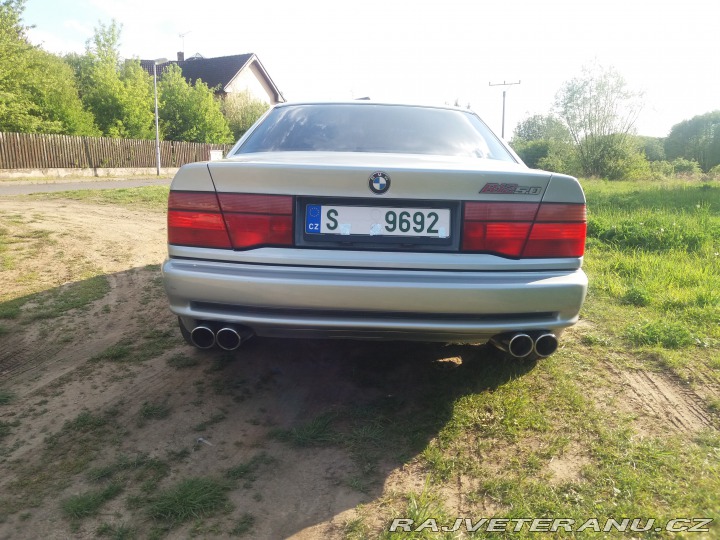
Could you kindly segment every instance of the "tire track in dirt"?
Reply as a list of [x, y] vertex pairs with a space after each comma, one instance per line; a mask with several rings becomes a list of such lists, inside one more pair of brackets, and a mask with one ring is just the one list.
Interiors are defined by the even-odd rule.
[[[714, 428], [713, 419], [703, 406], [702, 399], [690, 389], [681, 387], [671, 378], [663, 374], [642, 370], [619, 370], [609, 365], [610, 370], [615, 374], [617, 379], [622, 381], [628, 392], [623, 396], [625, 408], [633, 412], [641, 412], [644, 416], [648, 416], [657, 420], [656, 425], [665, 427], [677, 433], [692, 434], [707, 428]], [[648, 431], [647, 421], [639, 425], [641, 431]], [[654, 425], [649, 431], [654, 431]]]

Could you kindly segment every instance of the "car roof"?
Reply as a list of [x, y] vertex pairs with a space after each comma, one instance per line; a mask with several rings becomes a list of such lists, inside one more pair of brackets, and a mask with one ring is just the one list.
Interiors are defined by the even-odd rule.
[[414, 108], [435, 109], [439, 109], [464, 112], [476, 114], [473, 110], [447, 105], [439, 105], [416, 103], [375, 101], [367, 99], [359, 99], [355, 100], [335, 100], [305, 101], [286, 102], [277, 104], [272, 108], [281, 108], [291, 106], [341, 105], [376, 106], [393, 106]]

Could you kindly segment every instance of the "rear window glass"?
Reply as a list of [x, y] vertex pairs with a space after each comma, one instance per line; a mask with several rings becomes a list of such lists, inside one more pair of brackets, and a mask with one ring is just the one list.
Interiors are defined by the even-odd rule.
[[472, 113], [447, 109], [388, 105], [314, 104], [284, 106], [273, 109], [234, 153], [239, 154], [263, 152], [314, 151], [396, 153], [472, 157], [515, 161], [482, 121]]

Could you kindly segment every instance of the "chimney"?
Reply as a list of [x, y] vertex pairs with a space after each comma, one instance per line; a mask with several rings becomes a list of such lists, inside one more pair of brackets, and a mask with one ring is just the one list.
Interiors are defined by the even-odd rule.
[[177, 52], [177, 56], [178, 62], [183, 62], [185, 58], [184, 57], [184, 52]]

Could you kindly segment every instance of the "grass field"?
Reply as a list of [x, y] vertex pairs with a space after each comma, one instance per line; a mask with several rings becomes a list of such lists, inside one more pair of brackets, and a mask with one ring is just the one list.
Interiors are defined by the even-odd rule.
[[673, 182], [661, 185], [596, 181], [584, 183], [589, 210], [586, 270], [590, 276], [589, 300], [585, 314], [603, 325], [603, 334], [594, 337], [641, 351], [652, 351], [654, 359], [684, 379], [692, 380], [695, 370], [708, 371], [718, 382], [720, 371], [719, 347], [720, 343], [720, 184]]
[[[316, 453], [333, 450], [346, 455], [352, 472], [333, 480], [335, 489], [363, 494], [363, 503], [325, 538], [363, 539], [368, 538], [526, 538], [567, 536], [557, 532], [467, 532], [435, 531], [459, 518], [563, 518], [577, 521], [640, 519], [634, 533], [579, 531], [577, 537], [676, 538], [677, 534], [655, 529], [676, 518], [714, 518], [708, 533], [688, 533], [686, 538], [720, 538], [720, 182], [641, 183], [582, 181], [588, 202], [588, 240], [584, 267], [591, 283], [579, 325], [563, 335], [558, 353], [535, 364], [504, 361], [491, 350], [476, 346], [429, 347], [406, 344], [308, 345], [313, 357], [328, 356], [330, 365], [348, 365], [318, 382], [317, 395], [327, 395], [336, 386], [353, 390], [341, 399], [302, 405], [308, 389], [286, 402], [271, 381], [281, 375], [252, 370], [254, 354], [259, 365], [277, 361], [289, 373], [304, 360], [302, 346], [265, 341], [260, 347], [216, 358], [213, 365], [196, 351], [182, 347], [176, 334], [157, 332], [143, 341], [121, 340], [85, 357], [79, 373], [118, 368], [107, 384], [118, 384], [128, 367], [138, 367], [138, 386], [150, 364], [160, 379], [179, 377], [183, 385], [163, 395], [142, 394], [136, 405], [91, 412], [78, 409], [72, 417], [43, 436], [39, 464], [3, 464], [18, 475], [11, 487], [19, 494], [12, 504], [0, 496], [0, 518], [29, 524], [38, 505], [55, 504], [59, 530], [94, 532], [98, 537], [135, 538], [173, 536], [182, 526], [197, 536], [246, 535], [254, 538], [267, 525], [268, 515], [293, 513], [297, 508], [272, 500], [268, 486], [283, 467], [302, 470]], [[87, 290], [35, 293], [29, 307], [8, 295], [0, 305], [0, 323], [48, 324], [108, 293], [108, 281], [102, 275], [86, 282]], [[165, 207], [166, 187], [53, 194], [47, 197], [160, 211]], [[122, 441], [139, 433], [144, 437], [181, 424], [193, 440], [215, 436], [214, 446], [174, 449], [158, 456], [129, 451]], [[234, 421], [261, 433], [242, 459], [213, 463], [201, 455], [223, 445], [218, 434]], [[0, 419], [0, 447], [34, 417], [30, 410]], [[25, 406], [13, 387], [0, 385], [0, 412]], [[0, 221], [0, 256], [10, 268], [18, 256]], [[432, 519], [421, 532], [389, 532], [393, 518], [413, 518], [415, 526]], [[268, 409], [285, 407], [293, 422], [260, 421]], [[140, 300], [139, 311], [164, 300], [154, 297]], [[306, 474], [308, 494], [323, 480]], [[96, 316], [112, 317], [119, 308], [114, 306]], [[248, 512], [252, 505], [267, 504], [265, 512]], [[52, 393], [36, 405], [51, 408]], [[84, 490], [67, 491], [74, 478]], [[310, 375], [292, 387], [311, 386]], [[160, 284], [149, 280], [145, 286], [160, 290]], [[696, 415], [682, 419], [685, 408]], [[191, 415], [203, 411], [202, 422]], [[238, 419], [240, 409], [251, 416]]]
[[27, 196], [30, 200], [65, 199], [76, 200], [90, 203], [119, 205], [135, 209], [142, 208], [161, 211], [167, 209], [167, 199], [169, 188], [165, 186], [148, 186], [146, 187], [97, 190], [81, 190], [34, 194]]

